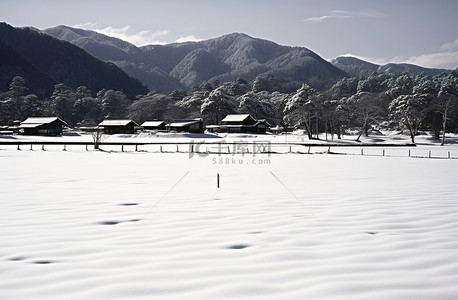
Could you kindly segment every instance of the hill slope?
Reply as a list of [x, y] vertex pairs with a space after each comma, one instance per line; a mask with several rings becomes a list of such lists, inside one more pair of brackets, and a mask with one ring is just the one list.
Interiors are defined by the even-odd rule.
[[42, 31], [61, 40], [67, 41], [83, 49], [93, 56], [101, 60], [114, 63], [116, 65], [129, 75], [139, 80], [151, 90], [161, 90], [170, 91], [183, 88], [179, 81], [170, 76], [148, 60], [142, 49], [139, 48], [134, 45], [122, 40], [104, 35], [93, 31], [74, 28], [62, 25]]
[[12, 49], [0, 41], [0, 91], [5, 91], [9, 89], [9, 86], [15, 76], [20, 76], [24, 78], [28, 87], [31, 92], [35, 93], [39, 90], [48, 96], [52, 93], [56, 82], [47, 75], [41, 72], [28, 61], [18, 54]]
[[353, 57], [341, 56], [333, 59], [331, 63], [335, 66], [345, 71], [352, 76], [361, 77], [369, 76], [371, 74], [375, 72], [380, 73], [408, 73], [412, 75], [417, 75], [423, 72], [430, 76], [435, 76], [442, 73], [448, 71], [444, 69], [439, 69], [427, 68], [411, 64], [395, 63], [390, 63], [383, 65], [379, 65], [375, 64]]
[[307, 48], [282, 46], [270, 41], [253, 38], [247, 35], [239, 33], [228, 34], [218, 38], [197, 42], [176, 43], [165, 45], [150, 45], [142, 47], [137, 47], [124, 41], [91, 31], [62, 26], [44, 30], [52, 36], [72, 42], [100, 59], [114, 63], [126, 72], [140, 80], [151, 89], [157, 89], [168, 92], [174, 89], [182, 88], [189, 89], [199, 85], [203, 82], [216, 80], [227, 81], [242, 78], [246, 80], [252, 80], [259, 76], [276, 76], [300, 83], [307, 82], [319, 87], [329, 84], [347, 75], [344, 71], [335, 67]]
[[0, 41], [16, 54], [34, 66], [37, 70], [51, 78], [58, 83], [63, 83], [73, 88], [83, 85], [96, 92], [104, 88], [118, 90], [122, 91], [132, 98], [137, 94], [143, 94], [148, 91], [139, 81], [127, 75], [115, 65], [96, 59], [80, 48], [70, 43], [59, 40], [30, 28], [16, 28], [4, 23], [0, 23]]

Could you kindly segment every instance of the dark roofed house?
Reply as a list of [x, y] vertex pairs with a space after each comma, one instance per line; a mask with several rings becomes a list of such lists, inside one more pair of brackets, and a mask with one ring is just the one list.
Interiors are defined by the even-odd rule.
[[166, 123], [163, 121], [157, 120], [153, 120], [155, 121], [145, 121], [145, 122], [141, 124], [141, 127], [146, 130], [167, 131], [166, 130]]
[[63, 127], [69, 127], [66, 122], [57, 117], [31, 117], [20, 123], [18, 128], [22, 134], [27, 135], [45, 135], [54, 136], [63, 134]]
[[220, 125], [220, 131], [226, 131], [230, 133], [247, 133], [264, 134], [271, 125], [265, 120], [258, 120], [254, 119], [251, 115], [247, 114], [229, 114], [221, 121], [222, 125]]
[[203, 133], [205, 129], [203, 123], [202, 119], [191, 119], [189, 120], [180, 120], [174, 121], [169, 124], [166, 125], [168, 130], [171, 131], [180, 132], [199, 133]]
[[135, 127], [139, 126], [138, 125], [138, 124], [131, 120], [125, 119], [121, 119], [117, 120], [104, 120], [97, 126], [103, 128], [103, 132], [106, 134], [133, 134], [135, 131]]

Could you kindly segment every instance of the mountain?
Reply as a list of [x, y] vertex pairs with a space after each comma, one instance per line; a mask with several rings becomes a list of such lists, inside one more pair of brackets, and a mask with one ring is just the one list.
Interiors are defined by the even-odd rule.
[[142, 47], [145, 53], [155, 64], [175, 78], [179, 79], [181, 83], [188, 87], [197, 85], [204, 81], [231, 81], [240, 78], [247, 80], [253, 80], [258, 76], [270, 76], [279, 77], [300, 83], [307, 82], [313, 85], [325, 85], [348, 75], [306, 48], [282, 46], [270, 41], [254, 38], [241, 33], [233, 33], [217, 38], [199, 42], [178, 43], [160, 46], [154, 45]]
[[400, 63], [398, 64], [394, 63], [390, 63], [383, 65], [379, 65], [375, 64], [353, 57], [347, 57], [342, 56], [334, 59], [331, 62], [333, 65], [343, 70], [352, 76], [361, 77], [365, 77], [375, 72], [380, 73], [394, 73], [399, 74], [404, 73], [408, 73], [412, 75], [417, 75], [423, 72], [430, 76], [435, 76], [447, 71], [449, 70], [442, 69], [426, 68], [411, 64]]
[[330, 62], [335, 66], [343, 70], [349, 74], [353, 76], [360, 77], [365, 77], [375, 72], [377, 72], [380, 66], [375, 64], [358, 59], [354, 57], [345, 57], [337, 57]]
[[93, 56], [103, 61], [113, 63], [129, 75], [139, 80], [151, 90], [163, 90], [169, 92], [173, 90], [184, 88], [179, 81], [170, 76], [155, 65], [148, 61], [147, 57], [143, 52], [143, 50], [125, 41], [98, 33], [94, 31], [79, 29], [61, 25], [56, 27], [43, 30], [43, 32], [61, 40], [67, 41], [83, 49]]
[[19, 55], [12, 49], [0, 41], [0, 91], [7, 91], [12, 81], [15, 76], [20, 76], [24, 78], [30, 91], [35, 93], [42, 90], [48, 97], [52, 92], [56, 83], [56, 82], [46, 74], [41, 72], [28, 61]]
[[[104, 88], [122, 91], [132, 99], [138, 94], [143, 94], [147, 93], [147, 89], [136, 79], [130, 77], [113, 64], [104, 62], [95, 58], [80, 48], [70, 43], [59, 40], [30, 28], [15, 28], [5, 23], [0, 23], [0, 42], [9, 49], [9, 55], [16, 58], [19, 67], [27, 62], [29, 66], [33, 66], [36, 70], [50, 78], [57, 83], [62, 83], [73, 88], [84, 85], [91, 89], [94, 93]], [[2, 70], [5, 65], [2, 62]]]
[[129, 74], [138, 79], [150, 89], [169, 92], [175, 89], [191, 89], [205, 82], [218, 80], [221, 82], [239, 79], [253, 80], [258, 76], [272, 76], [290, 80], [299, 84], [306, 82], [317, 87], [323, 87], [330, 84], [347, 75], [345, 72], [329, 63], [307, 48], [282, 46], [270, 41], [254, 38], [241, 33], [235, 33], [204, 41], [197, 42], [175, 43], [164, 45], [150, 45], [142, 47], [137, 47], [124, 41], [91, 31], [72, 28], [65, 25], [43, 30], [54, 37], [68, 41], [84, 49], [92, 55], [102, 60], [112, 62]]
[[427, 68], [411, 64], [401, 63], [395, 64], [397, 63], [390, 63], [380, 66], [380, 67], [378, 71], [380, 73], [408, 73], [414, 75], [418, 75], [422, 73], [423, 72], [430, 76], [435, 76], [441, 74], [441, 73], [449, 71], [450, 70], [443, 69]]

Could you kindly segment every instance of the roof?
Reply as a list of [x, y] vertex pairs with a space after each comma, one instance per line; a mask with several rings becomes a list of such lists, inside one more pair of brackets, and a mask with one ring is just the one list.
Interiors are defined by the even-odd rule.
[[35, 128], [41, 126], [39, 125], [44, 125], [42, 124], [36, 123], [33, 123], [29, 124], [22, 124], [18, 127], [21, 128]]
[[224, 122], [241, 122], [251, 116], [248, 114], [229, 114], [221, 121]]
[[60, 118], [56, 117], [30, 117], [25, 120], [26, 121], [21, 122], [21, 124], [43, 124], [50, 123]]
[[188, 126], [201, 122], [201, 119], [196, 119], [192, 120], [181, 120], [175, 121], [167, 125], [167, 126], [172, 127], [184, 127]]
[[145, 122], [140, 125], [142, 126], [157, 127], [165, 123], [163, 122], [165, 121], [145, 121]]
[[57, 117], [29, 117], [21, 123], [19, 127], [22, 128], [34, 128], [40, 126], [40, 125], [49, 124], [53, 122], [58, 121], [62, 123], [63, 125], [68, 126], [64, 121]]
[[117, 120], [105, 120], [101, 122], [98, 126], [104, 127], [105, 126], [125, 126], [131, 123], [132, 122], [136, 125], [137, 125], [134, 121], [126, 119], [119, 119]]

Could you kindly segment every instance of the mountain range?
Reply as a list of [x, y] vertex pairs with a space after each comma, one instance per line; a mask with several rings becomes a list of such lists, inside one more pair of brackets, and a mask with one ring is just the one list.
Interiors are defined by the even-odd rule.
[[418, 75], [423, 72], [430, 76], [435, 76], [450, 70], [442, 69], [438, 69], [421, 67], [416, 65], [403, 63], [390, 63], [383, 65], [374, 64], [354, 57], [341, 56], [332, 60], [331, 63], [335, 66], [343, 70], [352, 76], [359, 77], [366, 77], [375, 72], [378, 73], [398, 73], [396, 74], [407, 73], [413, 75]]
[[242, 33], [233, 33], [216, 38], [197, 42], [174, 43], [165, 45], [150, 45], [139, 47], [122, 40], [92, 31], [64, 26], [59, 26], [41, 31], [33, 28], [14, 28], [7, 24], [0, 22], [0, 49], [2, 53], [0, 68], [0, 90], [6, 90], [13, 75], [23, 75], [33, 88], [39, 87], [49, 89], [54, 83], [63, 83], [72, 87], [85, 85], [95, 92], [103, 88], [110, 88], [124, 91], [131, 99], [136, 94], [143, 94], [150, 90], [157, 90], [166, 93], [176, 90], [189, 90], [197, 87], [206, 82], [224, 82], [240, 79], [251, 81], [259, 76], [279, 79], [289, 83], [287, 87], [291, 89], [305, 82], [318, 89], [328, 88], [339, 79], [350, 76], [367, 76], [375, 72], [382, 73], [401, 73], [406, 72], [414, 75], [424, 72], [433, 76], [448, 70], [430, 69], [408, 64], [394, 64], [378, 65], [352, 57], [339, 57], [329, 62], [307, 48], [283, 46], [270, 41], [251, 37]]
[[102, 61], [92, 56], [82, 49], [70, 43], [59, 40], [32, 28], [15, 28], [5, 23], [0, 23], [0, 49], [1, 53], [0, 76], [0, 87], [3, 91], [7, 90], [12, 78], [17, 75], [23, 75], [31, 89], [44, 89], [47, 96], [52, 92], [56, 83], [62, 83], [72, 88], [84, 85], [95, 93], [104, 88], [122, 91], [131, 98], [138, 94], [143, 94], [148, 92], [147, 88], [142, 85], [138, 80], [129, 76], [112, 63]]
[[80, 47], [99, 59], [112, 62], [122, 69], [128, 74], [142, 81], [149, 89], [169, 92], [175, 89], [191, 89], [205, 82], [211, 82], [217, 80], [221, 82], [230, 81], [240, 78], [250, 81], [259, 76], [271, 76], [284, 78], [300, 83], [313, 81], [315, 85], [323, 86], [348, 75], [340, 69], [337, 68], [307, 48], [282, 46], [270, 41], [254, 38], [242, 33], [233, 33], [213, 39], [197, 42], [175, 43], [164, 45], [150, 45], [142, 47], [137, 47], [133, 44], [92, 31], [72, 28], [67, 26], [59, 26], [44, 30], [44, 32], [62, 40], [70, 42]]

